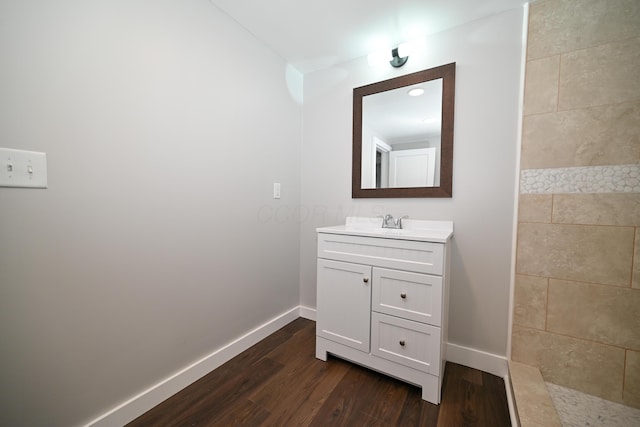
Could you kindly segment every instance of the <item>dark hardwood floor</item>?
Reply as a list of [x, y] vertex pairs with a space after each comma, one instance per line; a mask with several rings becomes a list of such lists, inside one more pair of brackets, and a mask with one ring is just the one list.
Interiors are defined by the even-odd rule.
[[419, 388], [334, 357], [325, 362], [315, 359], [315, 322], [299, 318], [157, 406], [132, 422], [127, 426], [226, 426], [235, 425], [258, 426], [431, 426], [444, 427], [467, 426], [511, 426], [503, 378], [448, 362], [445, 372], [442, 403], [438, 406], [422, 401]]

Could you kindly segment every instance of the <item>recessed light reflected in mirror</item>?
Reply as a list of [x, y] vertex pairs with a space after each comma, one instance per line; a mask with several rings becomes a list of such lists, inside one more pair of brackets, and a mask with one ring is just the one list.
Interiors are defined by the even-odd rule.
[[432, 124], [437, 122], [440, 121], [436, 118], [426, 118], [424, 121], [424, 123], [428, 124]]
[[420, 88], [413, 88], [407, 92], [409, 96], [415, 97], [420, 96], [424, 94], [424, 89]]

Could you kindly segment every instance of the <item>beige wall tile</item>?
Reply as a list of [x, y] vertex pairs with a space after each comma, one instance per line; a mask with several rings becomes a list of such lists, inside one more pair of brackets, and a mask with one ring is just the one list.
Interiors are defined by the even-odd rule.
[[[624, 404], [640, 407], [640, 352], [626, 350], [617, 346], [637, 347], [640, 343], [640, 301], [640, 227], [640, 196], [636, 194], [555, 194], [549, 210], [549, 195], [520, 195], [519, 220], [512, 345], [512, 360], [540, 367], [546, 380], [614, 401], [623, 402], [623, 381], [625, 385]], [[640, 81], [637, 77], [640, 62], [640, 0], [540, 0], [530, 5], [521, 168], [528, 169], [630, 164], [640, 163]], [[552, 74], [559, 54], [560, 64], [556, 110], [553, 105], [555, 78]], [[550, 211], [554, 224], [547, 224]]]
[[610, 286], [596, 285], [551, 279], [549, 283], [547, 326], [548, 331], [631, 349], [640, 350], [640, 291], [628, 288], [619, 288]]
[[561, 427], [560, 421], [541, 374], [538, 368], [520, 363], [511, 361], [509, 363], [509, 373], [513, 387], [513, 391], [516, 402], [518, 415], [522, 427], [530, 425], [537, 425], [550, 427], [555, 426]]
[[558, 110], [565, 110], [630, 101], [640, 97], [640, 80], [637, 76], [640, 65], [640, 36], [630, 39], [569, 53], [562, 55], [561, 64], [559, 98]]
[[518, 221], [523, 222], [539, 222], [550, 223], [552, 215], [552, 195], [524, 194], [519, 195]]
[[560, 70], [560, 55], [527, 62], [526, 71], [524, 105], [524, 112], [525, 116], [535, 114], [552, 112], [557, 111], [559, 74]]
[[617, 402], [622, 401], [622, 387], [625, 351], [623, 349], [514, 325], [512, 341], [512, 360], [538, 367], [543, 375], [544, 380]]
[[528, 54], [529, 59], [542, 57], [598, 45], [616, 40], [620, 40], [640, 35], [640, 2], [632, 0], [547, 0], [532, 3], [530, 8]]
[[635, 242], [633, 270], [632, 283], [632, 288], [640, 289], [640, 228], [635, 228]]
[[632, 257], [634, 233], [634, 227], [617, 227], [551, 224], [520, 223], [518, 233], [516, 273], [520, 274], [618, 286], [629, 287], [631, 280]]
[[515, 280], [514, 308], [513, 323], [519, 325], [545, 330], [547, 297], [548, 279], [540, 277], [516, 275]]
[[522, 169], [582, 166], [628, 164], [640, 163], [640, 101], [636, 100], [631, 102], [532, 116], [524, 118], [521, 163]]
[[520, 427], [552, 427], [553, 425], [554, 424], [550, 425], [547, 423], [539, 423], [535, 421], [531, 420], [527, 418], [520, 418]]
[[623, 395], [623, 402], [627, 405], [640, 408], [640, 352], [628, 350], [627, 349], [626, 356], [625, 377]]
[[610, 193], [608, 194], [562, 194], [554, 195], [553, 202], [553, 223], [633, 226], [640, 226], [640, 193]]

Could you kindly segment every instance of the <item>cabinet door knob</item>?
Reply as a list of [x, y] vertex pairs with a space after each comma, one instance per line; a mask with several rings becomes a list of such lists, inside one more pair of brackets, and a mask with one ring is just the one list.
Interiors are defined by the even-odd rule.
[[405, 342], [404, 340], [400, 340], [399, 342], [400, 346], [404, 347], [405, 346]]
[[369, 278], [368, 277], [364, 277], [363, 280], [364, 283], [368, 283], [369, 282]]
[[406, 295], [407, 297], [406, 293], [401, 293], [400, 296], [402, 299], [406, 299]]

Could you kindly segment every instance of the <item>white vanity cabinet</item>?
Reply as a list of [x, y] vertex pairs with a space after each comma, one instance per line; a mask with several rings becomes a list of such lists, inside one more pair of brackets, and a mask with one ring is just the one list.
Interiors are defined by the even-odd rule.
[[[414, 229], [392, 230], [349, 226], [349, 217], [345, 226], [318, 228], [316, 357], [326, 361], [329, 353], [422, 387], [422, 399], [439, 405], [444, 371], [447, 323], [449, 243], [453, 229], [451, 222], [413, 221]], [[434, 233], [427, 232], [435, 227]]]

